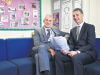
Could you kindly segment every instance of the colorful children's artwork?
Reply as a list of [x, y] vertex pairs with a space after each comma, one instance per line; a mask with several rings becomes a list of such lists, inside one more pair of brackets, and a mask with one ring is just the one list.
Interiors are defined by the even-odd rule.
[[34, 18], [38, 17], [38, 10], [33, 10], [33, 16]]
[[[17, 29], [15, 28], [20, 29], [25, 29], [23, 28], [27, 29], [31, 29], [35, 26], [34, 25], [38, 27], [40, 26], [40, 10], [39, 1], [41, 0], [0, 0], [0, 28], [7, 29], [13, 28]], [[37, 11], [32, 11], [35, 10]]]
[[29, 18], [21, 18], [21, 25], [29, 25]]
[[5, 4], [9, 5], [12, 4], [13, 0], [1, 0], [6, 3]]
[[25, 5], [23, 4], [18, 4], [18, 10], [25, 10]]
[[8, 22], [8, 16], [6, 15], [2, 16], [1, 17], [1, 22]]
[[17, 28], [18, 26], [18, 22], [16, 21], [11, 21], [10, 23], [10, 27], [13, 28]]
[[11, 13], [16, 12], [16, 8], [10, 7], [8, 7], [8, 12]]
[[16, 13], [10, 13], [10, 21], [15, 21], [16, 19]]
[[3, 22], [0, 22], [0, 26], [3, 26]]
[[4, 6], [0, 6], [0, 14], [4, 14]]
[[24, 17], [29, 17], [29, 15], [30, 15], [28, 11], [24, 11]]

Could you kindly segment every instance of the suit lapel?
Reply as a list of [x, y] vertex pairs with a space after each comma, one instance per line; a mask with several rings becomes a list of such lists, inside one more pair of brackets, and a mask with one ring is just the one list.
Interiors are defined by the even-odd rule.
[[54, 28], [52, 28], [52, 32], [53, 31], [55, 36], [59, 36], [60, 34], [58, 30]]
[[[41, 30], [41, 34], [43, 35], [42, 40], [44, 40], [44, 42], [48, 41], [47, 34], [46, 36], [45, 29], [43, 27]], [[54, 28], [51, 28], [54, 33], [55, 37], [56, 36], [60, 35], [58, 30]]]
[[45, 29], [43, 28], [42, 27], [41, 32], [43, 36], [43, 40], [46, 41], [48, 40], [46, 36]]
[[77, 41], [77, 26], [74, 30], [73, 34], [75, 34], [74, 37]]
[[56, 29], [52, 28], [51, 28], [54, 33], [55, 37], [57, 33]]
[[86, 29], [86, 24], [84, 23], [81, 29], [78, 40], [79, 40]]

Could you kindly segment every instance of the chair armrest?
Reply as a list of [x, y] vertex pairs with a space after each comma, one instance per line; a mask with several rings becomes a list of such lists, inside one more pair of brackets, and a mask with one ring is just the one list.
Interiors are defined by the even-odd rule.
[[66, 33], [64, 37], [68, 40], [69, 36], [69, 33]]
[[32, 51], [36, 53], [38, 53], [38, 50], [39, 46], [36, 46], [32, 48]]

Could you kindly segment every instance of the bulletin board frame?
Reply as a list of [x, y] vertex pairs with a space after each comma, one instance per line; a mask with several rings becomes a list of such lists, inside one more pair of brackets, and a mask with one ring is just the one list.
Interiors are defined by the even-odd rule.
[[[8, 30], [8, 31], [10, 30], [10, 31], [19, 31], [19, 30], [25, 31], [25, 30], [34, 30], [34, 26], [36, 27], [35, 23], [33, 22], [29, 24], [32, 24], [31, 27], [28, 27], [26, 26], [24, 27], [24, 26], [23, 27], [16, 27], [16, 25], [17, 23], [14, 24], [12, 23], [12, 25], [15, 25], [14, 27], [11, 27], [9, 26], [7, 27], [7, 26], [2, 26], [2, 24], [3, 22], [5, 23], [5, 22], [10, 22], [10, 20], [12, 20], [13, 18], [15, 21], [16, 19], [14, 19], [14, 18], [16, 18], [16, 14], [14, 14], [14, 15], [12, 14], [12, 15], [10, 15], [8, 17], [7, 16], [5, 17], [0, 18], [0, 23], [1, 23], [0, 29], [1, 31], [5, 31]], [[34, 2], [32, 3], [32, 8], [33, 9], [32, 12], [29, 13], [32, 13], [32, 14], [35, 17], [35, 20], [34, 20], [34, 18], [32, 18], [34, 22], [35, 21], [35, 22], [38, 22], [38, 26], [37, 27], [41, 27], [41, 0], [32, 0]], [[3, 3], [3, 2], [1, 2], [2, 3], [2, 5], [0, 3], [1, 9], [0, 9], [0, 17], [1, 17], [1, 15], [5, 13], [5, 15], [8, 15], [5, 13], [5, 9], [2, 9], [3, 8], [2, 6], [3, 6], [4, 3], [4, 6], [11, 7], [12, 5], [8, 2], [8, 4], [6, 2]], [[9, 8], [9, 10], [8, 11], [9, 13], [11, 12], [12, 13], [13, 12], [14, 13], [16, 11], [16, 13], [19, 11], [23, 11], [25, 8], [24, 8], [24, 5], [18, 5], [18, 8], [17, 9], [12, 8], [11, 9]], [[38, 7], [39, 9], [37, 10], [36, 6], [35, 5], [34, 1], [39, 1], [39, 4], [38, 5], [40, 6]], [[26, 17], [30, 17], [28, 16], [29, 12], [26, 11], [26, 12], [24, 12], [24, 16], [26, 16]], [[37, 16], [36, 15], [37, 15], [37, 11], [38, 11], [38, 21], [36, 21], [36, 18]], [[4, 1], [4, 0], [1, 0], [1, 1]], [[23, 0], [20, 0], [20, 1], [23, 1]], [[10, 23], [8, 24], [11, 25]], [[10, 1], [13, 1], [13, 0]], [[18, 11], [15, 10], [18, 10]], [[35, 12], [35, 15], [34, 12]], [[4, 7], [4, 8], [6, 8]], [[20, 8], [18, 9], [18, 8]], [[3, 21], [1, 22], [1, 21]], [[22, 23], [23, 24], [23, 22]], [[6, 0], [5, 1], [6, 1]], [[8, 0], [9, 1], [9, 0]], [[22, 18], [23, 19], [23, 18]]]

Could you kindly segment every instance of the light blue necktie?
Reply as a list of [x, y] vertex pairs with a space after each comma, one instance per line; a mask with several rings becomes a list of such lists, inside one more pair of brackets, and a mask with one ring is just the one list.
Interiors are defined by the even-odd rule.
[[77, 36], [77, 40], [78, 40], [80, 32], [80, 26], [77, 26], [77, 33], [76, 31]]
[[49, 39], [50, 35], [50, 29], [47, 29], [47, 39]]

